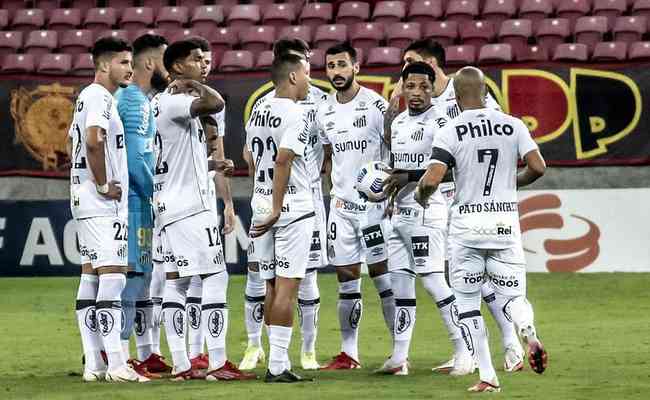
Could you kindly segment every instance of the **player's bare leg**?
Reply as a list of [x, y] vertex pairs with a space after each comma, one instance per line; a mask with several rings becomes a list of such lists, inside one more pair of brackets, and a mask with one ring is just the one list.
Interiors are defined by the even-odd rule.
[[260, 277], [259, 266], [258, 262], [249, 262], [245, 291], [245, 325], [248, 338], [248, 344], [243, 358], [238, 367], [242, 370], [250, 370], [255, 368], [259, 362], [265, 362], [265, 355], [261, 341], [265, 315], [264, 311], [266, 295], [266, 282]]

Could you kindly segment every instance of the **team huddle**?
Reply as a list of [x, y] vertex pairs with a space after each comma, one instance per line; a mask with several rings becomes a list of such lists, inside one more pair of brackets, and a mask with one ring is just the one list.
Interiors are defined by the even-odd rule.
[[[507, 373], [523, 370], [526, 356], [533, 371], [542, 373], [547, 366], [547, 354], [535, 331], [533, 310], [526, 298], [525, 266], [517, 208], [517, 190], [544, 175], [545, 163], [525, 124], [502, 112], [487, 91], [482, 71], [465, 66], [452, 78], [444, 74], [444, 48], [430, 40], [415, 41], [405, 49], [402, 75], [389, 101], [358, 83], [359, 66], [355, 49], [345, 42], [326, 49], [326, 75], [334, 91], [329, 94], [310, 84], [309, 46], [298, 38], [277, 40], [270, 74], [274, 89], [255, 103], [247, 123], [243, 154], [254, 182], [244, 317], [249, 344], [238, 367], [227, 358], [226, 340], [230, 318], [227, 301], [228, 277], [220, 234], [233, 231], [235, 220], [229, 177], [235, 165], [224, 156], [225, 104], [219, 93], [206, 85], [211, 56], [209, 43], [200, 37], [169, 43], [161, 36], [146, 34], [130, 44], [115, 38], [100, 38], [92, 49], [96, 70], [95, 81], [80, 93], [69, 133], [72, 147], [71, 208], [78, 227], [82, 269], [76, 307], [84, 354], [84, 381], [145, 382], [170, 373], [173, 380], [256, 380], [251, 370], [267, 358], [261, 339], [265, 329], [269, 342], [266, 383], [310, 381], [294, 372], [288, 355], [297, 307], [302, 340], [300, 363], [304, 370], [341, 370], [361, 368], [358, 340], [362, 316], [361, 265], [365, 263], [381, 302], [383, 318], [393, 347], [377, 374], [409, 375], [409, 351], [416, 319], [416, 277], [436, 304], [454, 350], [449, 360], [432, 370], [460, 377], [479, 370], [480, 380], [468, 390], [488, 393], [501, 390], [491, 356], [480, 303], [483, 299], [500, 329]], [[323, 367], [317, 362], [316, 347], [320, 302], [317, 271], [328, 264], [334, 266], [339, 284], [337, 309], [341, 338], [341, 352]], [[165, 331], [173, 366], [168, 366], [160, 352], [160, 329]], [[330, 190], [329, 216], [325, 212], [323, 186]], [[134, 332], [137, 356], [129, 356], [129, 339]], [[217, 211], [217, 197], [224, 202], [222, 229]], [[517, 173], [519, 158], [527, 167]]]

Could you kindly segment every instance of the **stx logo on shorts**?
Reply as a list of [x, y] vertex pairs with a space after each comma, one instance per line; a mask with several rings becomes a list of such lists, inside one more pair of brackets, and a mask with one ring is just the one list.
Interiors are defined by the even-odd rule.
[[137, 336], [143, 336], [146, 330], [146, 322], [145, 315], [144, 311], [143, 311], [139, 309], [136, 311], [134, 323], [134, 330]]
[[97, 332], [97, 325], [96, 310], [93, 308], [89, 308], [86, 313], [85, 316], [84, 321], [87, 328], [93, 332]]
[[384, 239], [379, 225], [373, 225], [362, 230], [364, 240], [367, 248], [370, 248], [384, 243]]
[[213, 310], [210, 314], [208, 319], [209, 327], [209, 331], [212, 337], [218, 337], [222, 333], [224, 326], [224, 318], [222, 310]]
[[201, 313], [200, 306], [199, 306], [195, 304], [192, 304], [188, 306], [187, 311], [187, 316], [189, 320], [188, 322], [191, 327], [195, 329], [199, 329], [201, 322]]
[[349, 323], [351, 327], [351, 328], [356, 329], [360, 320], [361, 316], [361, 308], [362, 310], [361, 302], [360, 300], [356, 300], [354, 304], [350, 313], [349, 318]]
[[428, 236], [413, 236], [411, 239], [412, 252], [414, 257], [429, 257], [429, 240]]
[[106, 336], [113, 330], [114, 322], [115, 322], [111, 313], [103, 310], [97, 313], [97, 316], [100, 332], [102, 336]]
[[184, 328], [185, 324], [184, 319], [184, 310], [180, 309], [178, 309], [174, 312], [173, 317], [173, 321], [172, 321], [174, 329], [176, 333], [179, 337], [182, 337], [184, 333]]
[[396, 333], [400, 334], [406, 331], [411, 325], [412, 320], [410, 314], [408, 310], [404, 308], [399, 308], [397, 311], [397, 315], [396, 319], [397, 323], [396, 329]]

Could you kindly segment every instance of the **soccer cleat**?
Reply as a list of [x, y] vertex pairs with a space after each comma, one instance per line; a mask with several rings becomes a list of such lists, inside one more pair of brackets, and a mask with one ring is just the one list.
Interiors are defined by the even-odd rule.
[[172, 376], [171, 380], [174, 381], [197, 380], [202, 380], [206, 379], [206, 375], [204, 371], [191, 368], [187, 370], [179, 373], [172, 371]]
[[206, 356], [205, 358], [203, 354], [200, 354], [200, 355], [190, 360], [191, 365], [192, 369], [203, 370], [208, 369], [209, 367], [209, 361], [207, 357]]
[[487, 382], [483, 381], [479, 381], [478, 383], [474, 385], [467, 389], [468, 392], [482, 393], [485, 392], [500, 392], [501, 390], [500, 386]]
[[281, 374], [277, 375], [272, 375], [268, 369], [264, 381], [267, 383], [287, 383], [308, 382], [313, 381], [313, 378], [304, 378], [296, 374], [289, 370], [284, 370]]
[[537, 340], [528, 342], [528, 359], [530, 367], [538, 374], [542, 374], [548, 366], [548, 355], [541, 342]]
[[149, 379], [160, 379], [161, 375], [149, 372], [147, 369], [146, 365], [143, 364], [145, 363], [139, 362], [140, 361], [133, 359], [131, 359], [126, 362], [140, 375], [146, 377]]
[[239, 369], [243, 371], [247, 370], [251, 370], [256, 367], [258, 363], [263, 363], [265, 360], [265, 355], [264, 351], [261, 347], [257, 346], [251, 346], [249, 345], [246, 350], [243, 358], [239, 365]]
[[92, 371], [84, 369], [83, 376], [83, 381], [86, 382], [95, 382], [105, 380], [106, 370], [98, 371]]
[[471, 374], [478, 368], [477, 361], [470, 355], [464, 355], [466, 356], [454, 357], [454, 363], [452, 368], [449, 373], [450, 376], [463, 376]]
[[327, 365], [321, 368], [321, 370], [337, 370], [356, 369], [361, 368], [361, 364], [357, 361], [344, 352], [341, 353], [334, 357], [332, 361]]
[[209, 381], [217, 381], [250, 380], [257, 379], [256, 375], [252, 373], [243, 372], [234, 365], [234, 364], [227, 360], [224, 365], [220, 368], [216, 370], [208, 372], [205, 379]]
[[117, 382], [115, 383], [133, 382], [142, 383], [151, 381], [150, 379], [137, 373], [130, 365], [125, 366], [113, 372], [109, 371], [106, 374], [105, 378], [107, 382]]
[[384, 363], [381, 368], [374, 371], [375, 374], [405, 376], [409, 374], [409, 365], [408, 361], [401, 363], [394, 363], [389, 357]]
[[432, 371], [437, 373], [444, 374], [448, 374], [453, 370], [454, 364], [455, 359], [453, 358], [448, 361], [436, 367], [432, 368]]
[[504, 368], [505, 372], [516, 372], [524, 370], [524, 363], [523, 354], [521, 354], [515, 349], [510, 347], [507, 348], [505, 353]]
[[147, 371], [151, 373], [169, 373], [172, 371], [172, 367], [168, 365], [164, 362], [164, 357], [154, 353], [152, 353], [147, 359], [140, 363], [146, 367]]
[[305, 370], [317, 370], [321, 368], [316, 359], [315, 353], [313, 352], [305, 352], [301, 353], [301, 361], [302, 369]]

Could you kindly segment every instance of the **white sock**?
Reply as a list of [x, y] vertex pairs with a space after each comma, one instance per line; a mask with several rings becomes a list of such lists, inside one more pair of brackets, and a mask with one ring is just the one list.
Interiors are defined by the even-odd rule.
[[108, 358], [108, 370], [113, 371], [126, 367], [126, 361], [123, 354], [120, 336], [122, 312], [121, 311], [121, 294], [126, 284], [126, 278], [124, 274], [118, 273], [107, 273], [99, 276], [99, 283], [97, 296], [96, 309], [99, 331], [102, 337], [102, 342]]
[[213, 371], [222, 367], [225, 363], [227, 359], [226, 348], [226, 340], [228, 328], [228, 319], [229, 315], [226, 302], [228, 283], [228, 273], [225, 271], [203, 278], [202, 305], [202, 314], [201, 312], [203, 334], [205, 338], [209, 355], [209, 370]]
[[147, 359], [153, 352], [153, 339], [152, 335], [153, 323], [153, 303], [151, 299], [141, 299], [136, 302], [136, 315], [134, 328], [137, 353], [138, 360], [143, 361]]
[[263, 279], [261, 279], [259, 271], [254, 271], [248, 270], [245, 292], [245, 324], [248, 337], [248, 346], [254, 346], [261, 347], [262, 327], [264, 320], [264, 305], [266, 290], [266, 285]]
[[130, 341], [128, 340], [121, 340], [121, 343], [124, 360], [128, 360], [127, 361], [131, 359], [130, 354]]
[[391, 335], [394, 333], [393, 325], [395, 318], [395, 305], [391, 282], [391, 273], [384, 273], [386, 274], [379, 275], [372, 278], [375, 287], [380, 297], [382, 304], [382, 311], [385, 323]]
[[78, 325], [80, 332], [85, 361], [85, 368], [92, 371], [103, 371], [106, 367], [100, 353], [102, 346], [101, 337], [98, 332], [98, 327], [95, 308], [98, 286], [98, 275], [82, 274], [79, 285], [76, 301], [76, 313]]
[[186, 296], [190, 280], [189, 276], [184, 278], [172, 279], [166, 279], [162, 308], [165, 330], [168, 344], [174, 366], [173, 373], [178, 373], [189, 370], [191, 366], [187, 353], [185, 342], [185, 306]]
[[394, 296], [395, 308], [394, 335], [394, 343], [393, 352], [391, 359], [396, 363], [403, 363], [408, 359], [408, 355], [416, 318], [416, 305], [415, 276], [407, 273], [397, 272], [392, 274], [392, 285]]
[[339, 298], [337, 306], [342, 340], [341, 351], [345, 353], [356, 361], [359, 361], [358, 348], [358, 339], [359, 325], [362, 315], [361, 279], [358, 279], [339, 283]]
[[153, 265], [152, 277], [150, 285], [150, 293], [153, 305], [152, 314], [152, 325], [151, 329], [152, 343], [152, 352], [161, 356], [160, 341], [160, 337], [162, 322], [162, 301], [165, 283], [165, 274], [163, 264], [155, 261], [154, 260]]
[[502, 344], [504, 349], [512, 348], [521, 354], [523, 354], [523, 350], [519, 341], [515, 327], [509, 315], [503, 310], [510, 297], [501, 296], [497, 297], [495, 292], [488, 282], [481, 286], [481, 295], [491, 314], [498, 326], [502, 337]]
[[309, 273], [301, 280], [298, 292], [298, 308], [300, 319], [300, 325], [302, 336], [302, 347], [301, 351], [304, 353], [314, 353], [317, 335], [318, 317], [320, 306], [320, 295], [317, 283], [317, 272], [314, 270]]
[[538, 341], [536, 330], [534, 324], [534, 314], [532, 306], [524, 296], [518, 296], [511, 299], [505, 306], [506, 313], [509, 314], [517, 329], [522, 338], [527, 342], [534, 341]]
[[186, 302], [186, 318], [188, 330], [187, 335], [189, 358], [193, 359], [199, 356], [203, 351], [203, 334], [201, 326], [202, 283], [200, 276], [193, 276], [190, 281]]
[[288, 357], [288, 349], [290, 344], [292, 332], [292, 327], [288, 327], [273, 325], [269, 326], [269, 341], [270, 345], [269, 360], [269, 370], [272, 375], [280, 375], [286, 368]]

